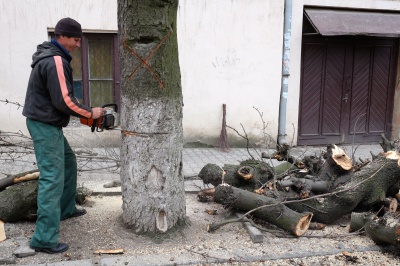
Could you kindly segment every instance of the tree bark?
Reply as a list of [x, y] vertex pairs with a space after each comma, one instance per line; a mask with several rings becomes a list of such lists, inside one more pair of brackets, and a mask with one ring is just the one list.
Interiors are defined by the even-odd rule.
[[121, 94], [122, 109], [121, 114], [122, 139], [121, 154], [121, 183], [123, 203], [123, 221], [139, 233], [149, 233], [164, 232], [185, 220], [186, 214], [182, 165], [183, 134], [182, 129], [182, 93], [179, 66], [176, 23], [178, 0], [156, 0], [140, 1], [118, 0], [118, 16], [122, 83]]
[[[261, 187], [267, 182], [272, 179], [275, 171], [270, 165], [264, 162], [257, 160], [250, 159], [241, 162], [240, 165], [231, 165], [225, 164], [222, 168], [217, 165], [213, 164], [206, 164], [201, 170], [198, 175], [200, 179], [202, 179], [205, 184], [211, 183], [213, 186], [217, 186], [223, 183], [223, 182], [230, 185], [251, 191]], [[282, 169], [279, 167], [279, 171]]]
[[[13, 222], [25, 220], [35, 220], [37, 211], [37, 194], [38, 180], [27, 180], [29, 181], [18, 182], [8, 187], [4, 190], [0, 192], [0, 220], [3, 220], [5, 222]], [[77, 189], [76, 197], [75, 199], [77, 204], [81, 204], [93, 193], [88, 188], [80, 185]], [[17, 176], [26, 175], [26, 173], [14, 175]]]
[[36, 218], [37, 206], [37, 191], [38, 183], [37, 179], [32, 181], [22, 182], [9, 187], [0, 193], [0, 220], [3, 220], [5, 222], [14, 222], [24, 220], [31, 220]]
[[360, 230], [365, 229], [366, 222], [367, 223], [369, 222], [377, 215], [371, 212], [352, 212], [351, 215], [349, 230], [349, 232], [354, 232]]
[[312, 213], [298, 213], [281, 204], [276, 200], [228, 185], [221, 185], [216, 187], [214, 196], [215, 202], [231, 207], [241, 211], [249, 211], [261, 206], [268, 205], [275, 205], [273, 206], [265, 207], [255, 211], [251, 214], [268, 222], [297, 236], [303, 235], [307, 230], [310, 224], [312, 216]]
[[400, 221], [396, 214], [391, 212], [387, 212], [383, 217], [375, 217], [370, 221], [366, 223], [365, 228], [367, 234], [376, 244], [381, 245], [398, 245], [400, 242]]

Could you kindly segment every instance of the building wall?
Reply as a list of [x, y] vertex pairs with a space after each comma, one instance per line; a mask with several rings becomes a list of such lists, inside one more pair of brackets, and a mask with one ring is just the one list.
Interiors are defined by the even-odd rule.
[[[263, 133], [263, 122], [266, 126], [265, 133], [275, 141], [277, 136], [281, 78], [284, 0], [242, 0], [238, 1], [222, 0], [180, 0], [178, 15], [178, 39], [184, 106], [183, 122], [185, 142], [199, 142], [217, 146], [222, 124], [222, 105], [227, 104], [227, 125], [245, 134], [258, 141], [265, 140]], [[60, 18], [68, 16], [79, 21], [85, 31], [117, 31], [117, 0], [41, 0], [37, 1], [25, 0], [0, 0], [0, 81], [0, 100], [7, 100], [23, 104], [30, 71], [31, 56], [36, 49], [36, 45], [47, 40], [47, 28], [53, 28]], [[400, 10], [400, 1], [382, 0], [293, 0], [293, 5], [290, 59], [290, 71], [287, 118], [286, 125], [288, 142], [296, 145], [299, 101], [301, 49], [303, 6], [307, 5], [375, 9]], [[14, 105], [0, 102], [0, 130], [14, 131], [21, 130], [26, 133], [25, 121], [21, 109]], [[231, 145], [244, 144], [243, 139], [233, 130], [228, 128], [228, 138]]]
[[[277, 132], [281, 77], [283, 26], [283, 1], [248, 0], [234, 1], [188, 1], [180, 1], [178, 16], [178, 38], [184, 102], [183, 117], [184, 134], [187, 142], [194, 141], [215, 145], [218, 141], [222, 125], [223, 113], [222, 105], [226, 104], [226, 120], [227, 125], [234, 128], [244, 135], [242, 125], [248, 135], [254, 137], [262, 137], [262, 119], [268, 124], [267, 133], [276, 138]], [[228, 139], [232, 144], [244, 140], [232, 130], [228, 129]], [[261, 118], [256, 108], [263, 114]]]

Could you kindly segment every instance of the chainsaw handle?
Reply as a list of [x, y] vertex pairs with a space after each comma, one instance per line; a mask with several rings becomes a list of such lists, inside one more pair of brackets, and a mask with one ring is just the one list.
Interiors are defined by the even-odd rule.
[[97, 119], [95, 119], [94, 118], [93, 123], [91, 127], [91, 132], [93, 133], [95, 131], [97, 123]]
[[117, 112], [118, 112], [118, 108], [117, 104], [113, 103], [108, 103], [110, 104], [105, 104], [101, 107], [103, 108], [108, 107], [113, 107], [114, 111]]

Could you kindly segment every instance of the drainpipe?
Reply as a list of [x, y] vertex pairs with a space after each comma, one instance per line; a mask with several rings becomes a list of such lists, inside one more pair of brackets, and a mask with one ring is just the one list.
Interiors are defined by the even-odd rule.
[[291, 31], [292, 9], [292, 0], [285, 0], [284, 7], [284, 34], [283, 43], [282, 70], [281, 89], [279, 111], [278, 134], [278, 142], [277, 140], [279, 146], [286, 144], [286, 118], [287, 108], [288, 86], [289, 77], [290, 47]]

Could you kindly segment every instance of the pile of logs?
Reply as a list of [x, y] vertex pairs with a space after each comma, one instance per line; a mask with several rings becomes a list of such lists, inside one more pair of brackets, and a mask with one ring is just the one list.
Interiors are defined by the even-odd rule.
[[[361, 161], [355, 164], [348, 155], [340, 148], [335, 145], [328, 145], [326, 151], [320, 157], [310, 156], [301, 159], [290, 157], [288, 148], [277, 152], [270, 157], [284, 162], [276, 167], [272, 167], [261, 160], [249, 160], [243, 161], [238, 165], [226, 165], [222, 167], [212, 164], [205, 165], [200, 172], [199, 176], [205, 184], [213, 184], [215, 189], [200, 191], [198, 195], [199, 200], [204, 200], [211, 197], [214, 201], [225, 206], [245, 213], [245, 216], [258, 218], [274, 225], [296, 236], [302, 236], [308, 229], [312, 221], [324, 224], [331, 224], [346, 215], [351, 215], [350, 231], [365, 230], [366, 234], [378, 244], [397, 244], [400, 240], [400, 222], [397, 212], [397, 201], [399, 197], [400, 181], [400, 156], [398, 152], [387, 150], [388, 146], [382, 146], [385, 151], [377, 155], [373, 155], [372, 161]], [[209, 225], [207, 230], [212, 231], [221, 226], [224, 222]]]

